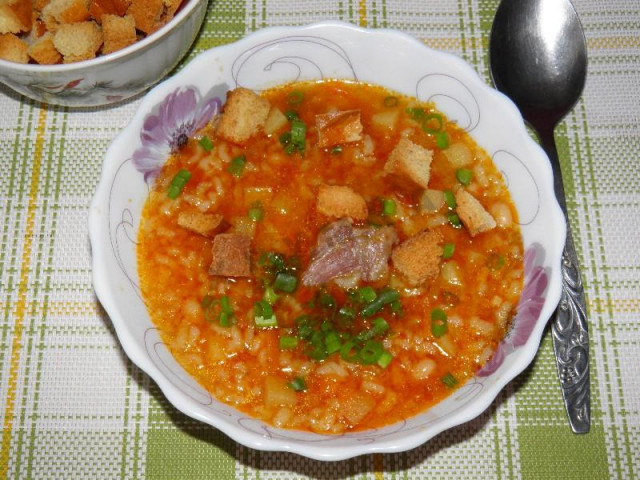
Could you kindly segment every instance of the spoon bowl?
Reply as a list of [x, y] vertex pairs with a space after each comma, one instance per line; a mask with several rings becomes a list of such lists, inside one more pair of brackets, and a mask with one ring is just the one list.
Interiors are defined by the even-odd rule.
[[[581, 96], [585, 84], [587, 71], [587, 52], [585, 36], [577, 14], [569, 0], [502, 0], [497, 10], [491, 32], [489, 54], [492, 79], [497, 88], [513, 100], [525, 120], [534, 128], [551, 163], [554, 175], [554, 191], [566, 218], [567, 210], [560, 165], [554, 138], [554, 130], [559, 121], [571, 111]], [[588, 335], [585, 297], [579, 272], [577, 256], [570, 229], [567, 223], [567, 238], [562, 260], [563, 291], [552, 325], [553, 340], [562, 392], [572, 430], [576, 433], [588, 433], [590, 424], [590, 403]]]

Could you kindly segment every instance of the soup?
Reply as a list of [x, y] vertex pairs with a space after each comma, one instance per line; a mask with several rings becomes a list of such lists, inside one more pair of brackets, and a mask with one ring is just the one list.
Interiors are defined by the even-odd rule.
[[144, 208], [139, 231], [138, 264], [142, 293], [151, 317], [177, 361], [218, 400], [277, 427], [333, 434], [381, 427], [418, 414], [446, 397], [488, 361], [507, 331], [523, 285], [523, 247], [515, 208], [497, 167], [473, 139], [431, 105], [377, 86], [339, 81], [293, 83], [256, 94], [243, 88], [230, 91], [223, 112], [172, 154], [157, 177]]

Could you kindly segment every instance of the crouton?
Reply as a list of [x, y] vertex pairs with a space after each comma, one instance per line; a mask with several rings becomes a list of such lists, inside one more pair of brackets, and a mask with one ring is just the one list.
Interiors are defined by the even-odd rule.
[[411, 286], [418, 286], [428, 280], [435, 278], [439, 272], [443, 249], [440, 243], [442, 238], [436, 231], [425, 230], [406, 240], [393, 249], [391, 256], [394, 267], [399, 271]]
[[94, 58], [103, 41], [103, 36], [100, 27], [93, 21], [70, 24], [61, 24], [53, 36], [53, 42], [56, 48], [63, 56], [63, 62], [67, 63]]
[[218, 232], [224, 228], [225, 224], [223, 216], [219, 214], [209, 214], [196, 211], [189, 211], [187, 212], [180, 212], [177, 219], [178, 225], [186, 229], [199, 234], [203, 236], [213, 238]]
[[347, 186], [335, 186], [321, 185], [318, 192], [317, 203], [317, 211], [327, 216], [336, 218], [349, 217], [355, 220], [365, 220], [368, 216], [368, 210], [364, 198]]
[[135, 22], [132, 16], [128, 15], [123, 17], [110, 14], [102, 16], [102, 28], [104, 40], [102, 51], [104, 55], [121, 49], [136, 42], [137, 38], [136, 35]]
[[219, 120], [216, 131], [218, 135], [228, 141], [241, 145], [260, 130], [264, 125], [270, 110], [270, 105], [269, 101], [261, 97], [250, 90], [245, 88], [239, 87], [227, 93], [227, 100]]
[[362, 140], [362, 133], [363, 127], [361, 122], [359, 110], [348, 110], [316, 115], [315, 118], [316, 127], [318, 131], [318, 146], [324, 148]]
[[33, 18], [33, 9], [31, 0], [20, 0], [6, 1], [0, 2], [0, 34], [27, 32], [31, 29]]
[[432, 158], [432, 151], [414, 143], [408, 139], [403, 137], [399, 141], [390, 154], [384, 167], [384, 171], [389, 174], [397, 175], [404, 180], [409, 180], [423, 188], [427, 189], [430, 177], [430, 169]]
[[479, 201], [470, 193], [463, 189], [459, 189], [455, 194], [457, 207], [455, 208], [460, 219], [472, 237], [480, 233], [488, 231], [496, 227], [496, 223], [493, 217], [487, 212]]
[[28, 46], [25, 42], [12, 33], [0, 34], [0, 58], [19, 63], [28, 63], [29, 59], [27, 54]]
[[131, 3], [131, 0], [91, 0], [89, 8], [89, 12], [92, 18], [94, 19], [101, 24], [103, 15], [114, 15], [124, 17]]
[[55, 47], [53, 43], [53, 35], [49, 32], [47, 32], [32, 44], [26, 53], [38, 64], [56, 64], [61, 62], [62, 56]]
[[213, 259], [209, 271], [211, 275], [221, 276], [242, 277], [247, 277], [251, 276], [250, 265], [250, 239], [244, 235], [229, 233], [215, 235], [212, 251]]
[[67, 24], [87, 21], [91, 18], [86, 0], [51, 0], [42, 11], [43, 17], [53, 17], [58, 24]]
[[134, 17], [136, 28], [146, 34], [150, 34], [157, 29], [156, 26], [161, 17], [164, 8], [164, 4], [163, 0], [133, 0], [126, 13]]

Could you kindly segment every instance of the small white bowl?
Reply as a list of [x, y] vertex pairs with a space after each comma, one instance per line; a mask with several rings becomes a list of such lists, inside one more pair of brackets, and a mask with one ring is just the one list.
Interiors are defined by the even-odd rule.
[[188, 0], [186, 4], [171, 21], [147, 37], [121, 50], [89, 60], [76, 63], [53, 65], [21, 64], [0, 59], [0, 81], [19, 93], [38, 101], [51, 104], [75, 107], [100, 106], [114, 103], [133, 96], [158, 83], [174, 68], [193, 43], [205, 17], [208, 0]]
[[[545, 325], [559, 300], [561, 288], [560, 261], [565, 238], [565, 222], [553, 192], [552, 172], [546, 155], [527, 133], [518, 109], [504, 96], [486, 85], [467, 63], [454, 56], [432, 50], [405, 34], [388, 30], [364, 30], [344, 23], [330, 22], [295, 28], [272, 28], [255, 33], [238, 42], [203, 53], [172, 78], [149, 92], [132, 121], [112, 143], [105, 158], [102, 177], [90, 210], [89, 226], [93, 255], [93, 275], [95, 291], [112, 320], [123, 347], [132, 360], [156, 381], [171, 403], [187, 415], [214, 426], [242, 444], [260, 450], [289, 451], [315, 459], [337, 460], [374, 452], [398, 452], [418, 446], [443, 430], [470, 420], [485, 410], [505, 385], [528, 366], [536, 354]], [[135, 168], [139, 158], [151, 159], [161, 165], [166, 159], [174, 135], [195, 129], [219, 108], [227, 90], [240, 85], [257, 90], [292, 81], [324, 78], [341, 78], [378, 84], [423, 100], [434, 101], [438, 108], [465, 128], [488, 153], [502, 171], [519, 213], [525, 250], [525, 284], [513, 327], [487, 366], [444, 401], [421, 414], [385, 428], [333, 436], [279, 429], [247, 416], [217, 400], [195, 382], [173, 359], [149, 318], [138, 287], [136, 244], [138, 222], [148, 191], [144, 173]], [[162, 140], [152, 133], [165, 132]]]

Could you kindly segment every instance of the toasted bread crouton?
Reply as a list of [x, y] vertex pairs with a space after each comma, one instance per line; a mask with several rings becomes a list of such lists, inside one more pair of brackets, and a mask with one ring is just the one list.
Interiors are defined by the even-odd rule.
[[26, 32], [31, 29], [33, 18], [33, 9], [31, 0], [20, 0], [6, 1], [0, 2], [0, 34]]
[[91, 0], [89, 7], [89, 12], [92, 18], [101, 24], [103, 15], [114, 15], [122, 17], [126, 14], [127, 10], [131, 4], [131, 0]]
[[319, 189], [317, 200], [317, 211], [327, 216], [339, 218], [348, 217], [357, 220], [365, 220], [368, 215], [368, 210], [364, 198], [347, 186], [337, 186], [321, 185]]
[[203, 236], [213, 238], [218, 232], [224, 228], [225, 224], [223, 216], [219, 214], [209, 214], [196, 211], [188, 211], [186, 212], [180, 212], [177, 219], [178, 225], [186, 229], [199, 234]]
[[48, 17], [53, 17], [58, 24], [68, 24], [88, 21], [91, 17], [89, 12], [87, 0], [51, 0], [43, 10], [42, 14], [43, 18]]
[[93, 21], [68, 24], [61, 24], [54, 34], [53, 41], [56, 48], [63, 56], [63, 62], [67, 63], [94, 58], [103, 41], [103, 36], [100, 27]]
[[493, 217], [489, 214], [478, 200], [470, 193], [463, 189], [459, 189], [455, 194], [457, 207], [455, 208], [460, 219], [472, 237], [478, 234], [492, 229], [496, 227], [496, 223]]
[[264, 125], [270, 110], [270, 102], [248, 89], [240, 87], [227, 92], [227, 99], [218, 123], [216, 131], [218, 135], [228, 141], [241, 145], [260, 130]]
[[128, 14], [134, 17], [136, 28], [146, 34], [150, 34], [157, 29], [156, 26], [162, 15], [164, 8], [164, 4], [163, 0], [133, 0], [127, 11]]
[[224, 233], [214, 236], [212, 252], [213, 258], [209, 271], [211, 275], [221, 276], [242, 277], [247, 277], [251, 276], [250, 265], [250, 239], [243, 235], [231, 233]]
[[430, 167], [432, 159], [432, 151], [414, 143], [408, 139], [403, 137], [399, 141], [390, 154], [384, 167], [384, 171], [389, 174], [393, 174], [405, 179], [409, 180], [423, 188], [427, 189], [430, 177]]
[[391, 256], [394, 267], [399, 271], [411, 286], [417, 286], [428, 280], [435, 278], [439, 272], [443, 249], [440, 243], [442, 238], [436, 231], [425, 230], [406, 240], [393, 249]]
[[62, 59], [61, 55], [55, 47], [53, 43], [53, 35], [49, 32], [47, 32], [32, 44], [29, 48], [27, 52], [30, 58], [32, 58], [37, 64], [48, 64], [50, 65], [60, 63]]
[[127, 15], [123, 17], [110, 14], [102, 16], [102, 28], [104, 39], [102, 53], [107, 54], [121, 49], [136, 42], [137, 39], [136, 35], [135, 22], [131, 15]]
[[14, 62], [26, 64], [29, 60], [27, 53], [28, 45], [16, 35], [10, 33], [8, 34], [0, 34], [0, 58]]
[[362, 140], [362, 133], [363, 127], [361, 121], [359, 110], [348, 110], [316, 115], [315, 120], [318, 133], [318, 146], [324, 148]]

